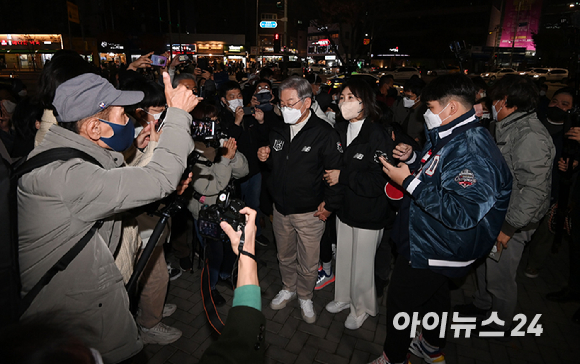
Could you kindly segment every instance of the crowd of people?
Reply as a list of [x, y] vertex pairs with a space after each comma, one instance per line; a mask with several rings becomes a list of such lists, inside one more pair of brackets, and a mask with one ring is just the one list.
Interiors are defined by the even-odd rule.
[[[265, 318], [262, 314], [255, 244], [276, 246], [282, 288], [268, 306], [279, 311], [297, 298], [303, 320], [310, 325], [318, 320], [312, 299], [316, 292], [334, 283], [334, 297], [324, 308], [332, 314], [349, 309], [344, 327], [355, 331], [379, 311], [379, 299], [387, 291], [387, 336], [382, 353], [372, 364], [403, 363], [410, 352], [430, 362], [444, 362], [445, 339], [437, 329], [424, 328], [412, 339], [410, 326], [400, 331], [396, 321], [400, 314], [455, 313], [494, 322], [485, 328], [509, 337], [517, 301], [516, 271], [526, 245], [531, 255], [524, 273], [531, 279], [539, 276], [559, 228], [571, 239], [569, 286], [546, 295], [550, 301], [580, 300], [579, 253], [580, 195], [574, 185], [578, 169], [580, 133], [574, 88], [561, 88], [549, 99], [529, 77], [507, 75], [489, 87], [483, 80], [456, 73], [438, 77], [427, 84], [416, 76], [406, 82], [400, 95], [389, 75], [379, 79], [378, 90], [361, 78], [348, 78], [340, 88], [325, 91], [319, 75], [293, 76], [275, 84], [272, 69], [264, 68], [244, 81], [239, 65], [207, 64], [171, 59], [165, 68], [153, 67], [149, 52], [117, 72], [91, 66], [73, 51], [59, 51], [43, 68], [36, 95], [27, 96], [12, 90], [1, 90], [0, 151], [4, 160], [15, 164], [67, 148], [82, 152], [54, 159], [24, 175], [18, 182], [18, 248], [23, 297], [35, 289], [44, 274], [82, 241], [87, 241], [68, 266], [38, 291], [16, 329], [0, 334], [2, 345], [11, 348], [15, 359], [39, 351], [68, 352], [87, 362], [117, 363], [136, 355], [145, 344], [169, 344], [181, 338], [181, 330], [161, 322], [178, 308], [166, 299], [169, 281], [192, 269], [196, 252], [207, 259], [211, 303], [221, 307], [227, 301], [215, 287], [220, 280], [229, 283], [235, 294], [224, 333], [203, 355], [202, 362], [262, 362]], [[207, 208], [226, 201], [241, 199], [246, 228], [238, 231], [222, 221], [220, 231], [203, 217]], [[64, 327], [49, 332], [61, 345], [53, 348], [49, 336], [36, 349], [18, 341], [51, 320], [47, 316], [66, 317], [89, 328], [84, 333]], [[474, 269], [479, 287], [472, 303], [450, 308], [449, 279], [465, 276]], [[175, 197], [186, 202], [157, 240], [154, 231], [158, 218], [151, 215], [151, 204], [169, 205]], [[148, 244], [156, 245], [140, 277], [137, 309], [132, 312], [125, 288]], [[262, 231], [271, 221], [274, 239], [272, 243]], [[171, 265], [166, 257], [168, 252], [177, 259]], [[232, 274], [237, 264], [237, 280]]]

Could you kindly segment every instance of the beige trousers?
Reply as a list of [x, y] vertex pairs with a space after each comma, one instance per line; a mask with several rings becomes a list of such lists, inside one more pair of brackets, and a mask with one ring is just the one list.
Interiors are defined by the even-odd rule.
[[335, 278], [335, 301], [350, 303], [351, 314], [358, 316], [367, 313], [372, 316], [376, 316], [378, 309], [374, 278], [374, 268], [375, 254], [382, 237], [383, 229], [377, 230], [371, 230], [355, 228], [345, 224], [337, 217], [337, 244]]
[[314, 287], [316, 283], [318, 266], [319, 265], [320, 243], [325, 227], [325, 223], [313, 216], [316, 211], [300, 214], [281, 215], [274, 206], [273, 221], [273, 229], [276, 240], [280, 270], [284, 289], [293, 292], [297, 292], [299, 299], [312, 299]]
[[[161, 320], [167, 292], [169, 280], [169, 276], [167, 268], [167, 264], [164, 256], [163, 245], [155, 247], [153, 252], [140, 278], [139, 283], [142, 288], [139, 304], [140, 310], [136, 320], [138, 324], [145, 328], [151, 328], [158, 324]], [[139, 257], [143, 251], [141, 250]]]

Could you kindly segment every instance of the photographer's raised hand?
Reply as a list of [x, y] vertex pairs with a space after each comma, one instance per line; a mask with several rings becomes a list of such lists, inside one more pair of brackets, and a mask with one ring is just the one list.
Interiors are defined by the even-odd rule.
[[151, 52], [141, 56], [130, 64], [127, 69], [135, 71], [140, 68], [150, 68], [151, 66], [152, 61], [149, 57], [155, 52]]
[[171, 84], [170, 75], [166, 72], [163, 73], [163, 78], [165, 89], [165, 94], [167, 102], [168, 107], [175, 107], [183, 110], [187, 112], [191, 112], [195, 107], [203, 98], [195, 96], [192, 92], [183, 85], [179, 85], [178, 87], [174, 89]]
[[[220, 225], [223, 230], [228, 236], [231, 243], [232, 249], [236, 255], [239, 255], [238, 270], [238, 275], [237, 288], [246, 285], [255, 285], [259, 286], [259, 282], [257, 272], [257, 263], [250, 257], [239, 253], [238, 249], [242, 233], [241, 231], [235, 231], [228, 222], [222, 221]], [[244, 241], [243, 250], [253, 255], [255, 254], [255, 243], [256, 227], [255, 223], [256, 215], [256, 211], [248, 207], [246, 207], [239, 211], [241, 215], [246, 215], [246, 224], [244, 230]]]

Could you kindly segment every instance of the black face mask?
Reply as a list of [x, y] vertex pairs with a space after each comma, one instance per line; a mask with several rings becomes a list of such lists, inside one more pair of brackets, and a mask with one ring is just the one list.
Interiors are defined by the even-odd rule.
[[558, 123], [563, 122], [566, 120], [569, 114], [565, 111], [557, 107], [553, 106], [554, 107], [548, 107], [547, 110], [547, 117], [550, 121]]

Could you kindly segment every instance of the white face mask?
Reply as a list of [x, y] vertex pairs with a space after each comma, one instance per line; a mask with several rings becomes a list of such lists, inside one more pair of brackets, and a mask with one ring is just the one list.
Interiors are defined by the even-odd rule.
[[232, 112], [236, 112], [237, 107], [243, 107], [243, 100], [241, 99], [234, 99], [232, 100], [228, 100], [228, 106]]
[[320, 86], [319, 86], [317, 91], [316, 91], [315, 95], [319, 95], [321, 93], [322, 89]]
[[346, 101], [338, 105], [345, 120], [351, 120], [357, 118], [360, 113], [361, 111], [362, 113], [362, 102], [358, 101]]
[[19, 90], [18, 95], [21, 97], [25, 97], [27, 95], [27, 91], [28, 90], [24, 89], [20, 91]]
[[281, 108], [281, 112], [285, 123], [288, 124], [292, 125], [296, 124], [298, 120], [302, 117], [303, 113], [302, 111], [301, 113], [301, 108], [297, 109], [285, 106]]
[[449, 106], [449, 102], [438, 114], [435, 114], [429, 109], [424, 113], [424, 117], [428, 130], [441, 126], [444, 121], [448, 119], [451, 115], [450, 115], [442, 121], [439, 115]]
[[481, 98], [487, 97], [486, 96], [486, 92], [484, 91], [480, 93], [479, 96]]
[[492, 110], [493, 118], [494, 120], [498, 120], [498, 117], [499, 111], [500, 113], [503, 108], [503, 106], [499, 109], [501, 110], [496, 110], [496, 106], [499, 101], [496, 102], [496, 103], [492, 105]]
[[134, 137], [137, 138], [137, 137], [141, 132], [143, 129], [143, 127], [141, 126], [136, 126], [135, 129]]
[[545, 96], [546, 95], [546, 91], [543, 90], [539, 92], [540, 97], [541, 96]]
[[155, 121], [159, 120], [163, 112], [158, 113], [154, 114], [150, 113], [144, 109], [141, 108], [141, 110], [142, 110], [153, 117]]
[[482, 118], [483, 119], [490, 119], [491, 116], [490, 113], [483, 113]]
[[403, 104], [405, 108], [410, 108], [414, 106], [416, 102], [415, 100], [411, 100], [410, 98], [406, 97], [404, 97], [403, 100]]

